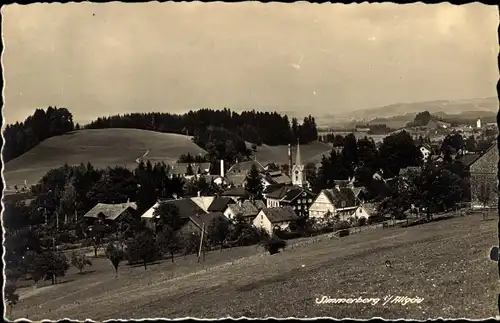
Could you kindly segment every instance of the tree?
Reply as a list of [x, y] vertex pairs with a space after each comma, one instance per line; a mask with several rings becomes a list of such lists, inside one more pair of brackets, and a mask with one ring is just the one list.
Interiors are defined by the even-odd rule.
[[68, 216], [69, 214], [73, 215], [73, 220], [76, 221], [76, 191], [71, 179], [65, 186], [60, 202], [59, 207], [59, 213], [64, 215], [64, 224], [68, 224]]
[[12, 315], [12, 311], [14, 306], [18, 303], [19, 299], [19, 295], [16, 292], [17, 286], [13, 283], [6, 283], [4, 293], [4, 297], [8, 307], [9, 315], [10, 316]]
[[313, 187], [315, 184], [317, 180], [317, 168], [315, 164], [313, 163], [307, 163], [305, 167], [306, 180], [307, 180], [311, 187]]
[[195, 174], [194, 173], [192, 165], [189, 163], [186, 169], [186, 174], [187, 176], [191, 176]]
[[73, 251], [71, 257], [71, 264], [79, 270], [81, 274], [86, 266], [92, 266], [92, 262], [86, 257], [85, 253], [84, 253], [80, 251]]
[[208, 230], [208, 234], [209, 240], [216, 244], [220, 245], [220, 250], [222, 250], [224, 242], [226, 241], [230, 233], [230, 225], [229, 221], [224, 218], [220, 217], [216, 217], [209, 223]]
[[395, 175], [399, 175], [399, 170], [411, 166], [420, 166], [422, 163], [422, 155], [419, 149], [416, 147], [412, 138], [405, 130], [385, 137], [379, 149], [379, 161], [382, 168], [383, 172]]
[[231, 245], [236, 244], [240, 246], [245, 246], [252, 245], [258, 243], [261, 239], [260, 234], [256, 228], [245, 220], [245, 218], [241, 215], [237, 215], [231, 228], [228, 239], [231, 240]]
[[108, 228], [107, 228], [106, 224], [99, 221], [89, 228], [88, 237], [88, 241], [92, 246], [94, 249], [94, 255], [96, 258], [98, 257], [97, 252], [102, 246], [104, 242], [106, 236], [108, 232]]
[[127, 250], [128, 254], [129, 262], [133, 262], [137, 260], [142, 260], [145, 270], [147, 269], [147, 263], [151, 261], [156, 260], [158, 255], [158, 250], [154, 236], [153, 232], [147, 228], [137, 233], [132, 239], [128, 241], [127, 246]]
[[164, 230], [167, 226], [172, 229], [177, 230], [184, 222], [180, 216], [179, 209], [175, 204], [167, 202], [161, 202], [155, 209], [153, 214], [155, 225], [155, 233], [158, 233]]
[[157, 235], [158, 245], [162, 252], [168, 252], [171, 256], [171, 260], [174, 264], [174, 254], [180, 250], [181, 246], [181, 240], [178, 231], [174, 230], [168, 226], [167, 226], [162, 229], [162, 231]]
[[349, 176], [352, 176], [355, 167], [358, 163], [358, 151], [357, 142], [356, 138], [353, 133], [349, 133], [344, 139], [344, 143], [342, 151], [342, 163], [349, 173]]
[[121, 249], [117, 248], [114, 244], [110, 243], [109, 243], [106, 248], [105, 254], [112, 264], [115, 270], [115, 279], [118, 275], [118, 268], [121, 261], [124, 260], [124, 253]]
[[245, 189], [255, 198], [260, 198], [262, 195], [263, 187], [261, 179], [261, 176], [255, 164], [252, 164], [251, 168], [248, 174], [245, 179]]

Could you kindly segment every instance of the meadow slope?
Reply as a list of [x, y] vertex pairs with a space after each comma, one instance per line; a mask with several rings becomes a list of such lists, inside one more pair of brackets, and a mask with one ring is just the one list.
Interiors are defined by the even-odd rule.
[[65, 164], [74, 165], [90, 162], [97, 167], [105, 167], [118, 165], [135, 168], [137, 164], [135, 160], [149, 150], [147, 158], [153, 162], [163, 161], [167, 163], [174, 163], [180, 155], [188, 152], [194, 155], [199, 154], [207, 154], [204, 150], [192, 142], [190, 137], [182, 135], [156, 132], [146, 130], [113, 128], [114, 129], [93, 129], [76, 131], [60, 136], [49, 138], [21, 156], [6, 163], [4, 171], [4, 178], [8, 185], [22, 184], [26, 179], [29, 184], [34, 184], [50, 169], [59, 167]]
[[[213, 318], [229, 316], [236, 317], [308, 317], [323, 316], [341, 318], [368, 318], [372, 317], [422, 319], [443, 317], [448, 318], [468, 317], [476, 319], [494, 317], [497, 313], [498, 268], [488, 257], [490, 246], [497, 244], [496, 216], [492, 215], [487, 221], [479, 215], [451, 219], [409, 228], [378, 229], [346, 237], [323, 241], [287, 250], [277, 255], [257, 254], [255, 247], [207, 253], [206, 264], [197, 264], [192, 257], [190, 266], [179, 260], [174, 266], [167, 260], [146, 269], [123, 266], [119, 276], [115, 279], [111, 265], [105, 259], [95, 259], [92, 273], [78, 276], [73, 269], [64, 279], [67, 283], [23, 291], [20, 302], [13, 311], [13, 317], [27, 317], [32, 320], [69, 318], [83, 320], [87, 318], [99, 321], [116, 318], [192, 317]], [[333, 298], [360, 297], [372, 298], [390, 296], [419, 297], [425, 299], [419, 304], [344, 304], [315, 304], [315, 299], [325, 295]], [[209, 270], [202, 269], [222, 263], [226, 252], [245, 256], [237, 262]], [[392, 268], [385, 267], [385, 260], [392, 261]]]

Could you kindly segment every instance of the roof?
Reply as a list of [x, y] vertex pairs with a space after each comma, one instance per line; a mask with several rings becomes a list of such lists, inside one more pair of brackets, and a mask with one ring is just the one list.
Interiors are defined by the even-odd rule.
[[189, 198], [183, 198], [181, 199], [161, 200], [156, 203], [140, 217], [145, 218], [153, 218], [155, 209], [159, 206], [160, 203], [170, 203], [178, 207], [179, 211], [180, 218], [187, 218], [194, 215], [199, 214], [207, 213], [197, 204]]
[[[175, 175], [184, 175], [186, 174], [188, 169], [189, 163], [178, 163], [171, 166], [169, 173]], [[193, 172], [193, 174], [197, 174], [198, 172], [199, 166], [193, 163], [191, 165]]]
[[478, 154], [466, 154], [457, 158], [457, 160], [461, 162], [464, 166], [469, 167], [479, 159], [482, 155]]
[[276, 208], [265, 208], [261, 210], [270, 222], [273, 223], [289, 221], [296, 220], [299, 218], [295, 212], [292, 207], [280, 207]]
[[379, 203], [365, 203], [360, 206], [367, 211], [370, 215], [372, 215], [376, 214], [378, 209]]
[[285, 186], [286, 184], [279, 183], [277, 184], [272, 184], [268, 186], [265, 188], [264, 189], [263, 193], [267, 195]]
[[208, 210], [210, 206], [213, 202], [215, 198], [214, 196], [199, 196], [195, 197], [191, 197], [191, 200], [195, 203], [201, 208], [205, 211], [208, 212]]
[[209, 212], [211, 213], [206, 213], [198, 215], [190, 216], [189, 219], [197, 226], [201, 229], [204, 224], [205, 230], [206, 230], [214, 219], [219, 218], [224, 220], [228, 220], [227, 219], [221, 212]]
[[240, 186], [240, 187], [244, 185], [246, 179], [246, 175], [244, 174], [226, 174], [226, 178], [228, 182], [235, 186]]
[[235, 187], [226, 191], [221, 194], [223, 196], [227, 196], [244, 197], [248, 197], [251, 195], [242, 187]]
[[84, 217], [91, 218], [98, 218], [101, 213], [107, 220], [114, 220], [118, 218], [122, 214], [126, 211], [132, 209], [137, 211], [137, 206], [135, 202], [127, 202], [129, 203], [111, 204], [99, 203], [93, 208], [84, 215]]
[[208, 211], [211, 212], [222, 212], [226, 209], [228, 205], [234, 202], [232, 198], [223, 196], [224, 197], [216, 197], [212, 202], [208, 208]]
[[266, 195], [267, 198], [283, 200], [284, 201], [291, 202], [293, 201], [302, 194], [306, 193], [309, 195], [313, 195], [313, 193], [301, 187], [292, 185], [283, 185], [277, 189], [273, 191], [272, 191]]
[[335, 189], [326, 189], [322, 191], [336, 208], [342, 208], [353, 207], [356, 203], [356, 199], [353, 191], [347, 188], [340, 188], [339, 190]]
[[279, 171], [275, 172], [273, 172], [269, 173], [270, 176], [274, 181], [275, 182], [279, 184], [289, 184], [292, 182], [289, 176], [286, 175]]
[[368, 191], [366, 187], [354, 187], [350, 189], [353, 191], [355, 197], [357, 197], [361, 194], [359, 193], [367, 193]]
[[416, 173], [420, 172], [420, 167], [410, 166], [405, 168], [400, 169], [399, 175], [400, 174], [401, 176], [405, 176], [409, 174], [414, 172]]
[[227, 173], [242, 173], [246, 174], [246, 172], [249, 172], [253, 164], [254, 165], [256, 166], [258, 171], [260, 172], [264, 172], [265, 168], [256, 160], [247, 160], [249, 161], [245, 161], [237, 163], [230, 167]]

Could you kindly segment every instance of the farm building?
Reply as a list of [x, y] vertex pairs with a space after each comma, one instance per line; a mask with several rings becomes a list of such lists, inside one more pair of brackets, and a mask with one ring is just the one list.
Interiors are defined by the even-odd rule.
[[323, 189], [314, 200], [309, 209], [309, 217], [323, 220], [329, 216], [338, 216], [342, 219], [346, 219], [354, 214], [359, 204], [352, 190], [347, 188], [336, 188], [332, 189]]
[[102, 219], [106, 222], [112, 223], [117, 221], [128, 214], [135, 216], [137, 210], [137, 206], [135, 202], [126, 202], [128, 203], [112, 204], [99, 203], [84, 215], [85, 220], [92, 223], [99, 219]]
[[313, 201], [315, 197], [314, 193], [308, 190], [301, 187], [290, 185], [285, 185], [272, 192], [266, 194], [267, 206], [268, 208], [275, 207], [282, 207], [289, 206], [296, 211], [297, 215], [307, 217], [309, 211], [309, 207]]
[[228, 219], [233, 220], [238, 216], [241, 216], [246, 219], [250, 221], [256, 216], [261, 209], [265, 208], [264, 202], [260, 200], [244, 200], [246, 201], [231, 204], [224, 210], [224, 214]]
[[242, 187], [234, 187], [222, 193], [221, 196], [230, 197], [236, 200], [242, 200], [246, 199], [250, 197], [250, 194]]
[[206, 234], [209, 229], [211, 224], [217, 218], [225, 221], [229, 220], [220, 212], [211, 212], [209, 213], [201, 214], [188, 217], [186, 223], [178, 230], [182, 234], [194, 234], [198, 233], [201, 234], [202, 228]]
[[281, 230], [288, 230], [290, 224], [299, 219], [299, 218], [291, 206], [284, 207], [270, 208], [265, 208], [259, 211], [259, 212], [253, 221], [253, 225], [257, 228], [261, 228], [265, 230], [271, 235], [278, 227]]
[[153, 228], [154, 226], [154, 213], [156, 209], [162, 203], [170, 203], [176, 206], [179, 212], [179, 216], [184, 219], [188, 219], [191, 216], [195, 216], [208, 213], [190, 198], [181, 198], [183, 199], [160, 200], [143, 214], [141, 215], [141, 219], [143, 219], [148, 227]]
[[498, 170], [499, 154], [496, 142], [486, 152], [470, 164], [469, 170], [470, 172], [471, 200], [473, 206], [486, 204], [487, 206], [494, 207], [498, 207]]
[[238, 174], [247, 176], [246, 175], [250, 170], [253, 164], [254, 165], [255, 165], [258, 171], [261, 172], [265, 172], [265, 167], [262, 165], [256, 160], [249, 160], [247, 161], [239, 162], [230, 167], [226, 174], [227, 175], [236, 175]]

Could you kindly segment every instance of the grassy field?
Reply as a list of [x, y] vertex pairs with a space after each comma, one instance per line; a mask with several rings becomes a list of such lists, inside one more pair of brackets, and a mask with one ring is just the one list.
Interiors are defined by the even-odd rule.
[[[288, 145], [272, 146], [263, 145], [259, 147], [255, 153], [254, 152], [256, 158], [260, 163], [264, 164], [274, 162], [280, 164], [288, 164]], [[304, 164], [311, 162], [315, 163], [319, 163], [321, 159], [324, 154], [329, 154], [332, 149], [332, 145], [322, 142], [316, 141], [306, 145], [300, 145], [300, 149], [302, 160]], [[294, 146], [292, 149], [293, 162], [295, 162], [295, 154], [296, 150]]]
[[103, 167], [119, 165], [136, 168], [135, 160], [149, 150], [149, 154], [145, 157], [153, 162], [163, 161], [167, 163], [174, 163], [181, 154], [190, 153], [194, 155], [207, 153], [191, 141], [190, 137], [175, 134], [171, 134], [135, 129], [117, 129], [102, 129], [77, 131], [61, 136], [53, 137], [44, 141], [36, 147], [5, 165], [4, 178], [8, 185], [22, 184], [26, 179], [29, 184], [35, 184], [48, 170], [64, 165], [65, 162], [71, 165], [90, 162], [98, 167]]
[[[368, 318], [372, 317], [422, 319], [443, 317], [448, 318], [466, 317], [478, 319], [497, 316], [497, 297], [498, 271], [496, 264], [488, 259], [489, 248], [498, 243], [496, 223], [497, 216], [492, 215], [488, 221], [479, 216], [460, 217], [413, 227], [372, 230], [346, 237], [322, 241], [302, 247], [290, 248], [279, 254], [271, 256], [257, 251], [256, 246], [208, 253], [204, 264], [197, 264], [195, 258], [179, 259], [174, 266], [169, 260], [147, 268], [123, 266], [118, 278], [114, 278], [113, 268], [105, 259], [96, 259], [91, 273], [79, 275], [72, 268], [60, 285], [21, 290], [21, 301], [13, 311], [13, 317], [27, 317], [32, 320], [68, 318], [102, 320], [116, 318], [192, 317], [213, 318], [229, 316], [234, 317], [305, 317]], [[324, 296], [335, 298], [361, 297], [382, 299], [379, 304], [315, 304], [315, 299]], [[384, 296], [423, 297], [421, 304], [382, 304]], [[237, 262], [225, 264], [229, 258], [238, 258]], [[392, 269], [385, 266], [386, 259], [392, 261]]]

